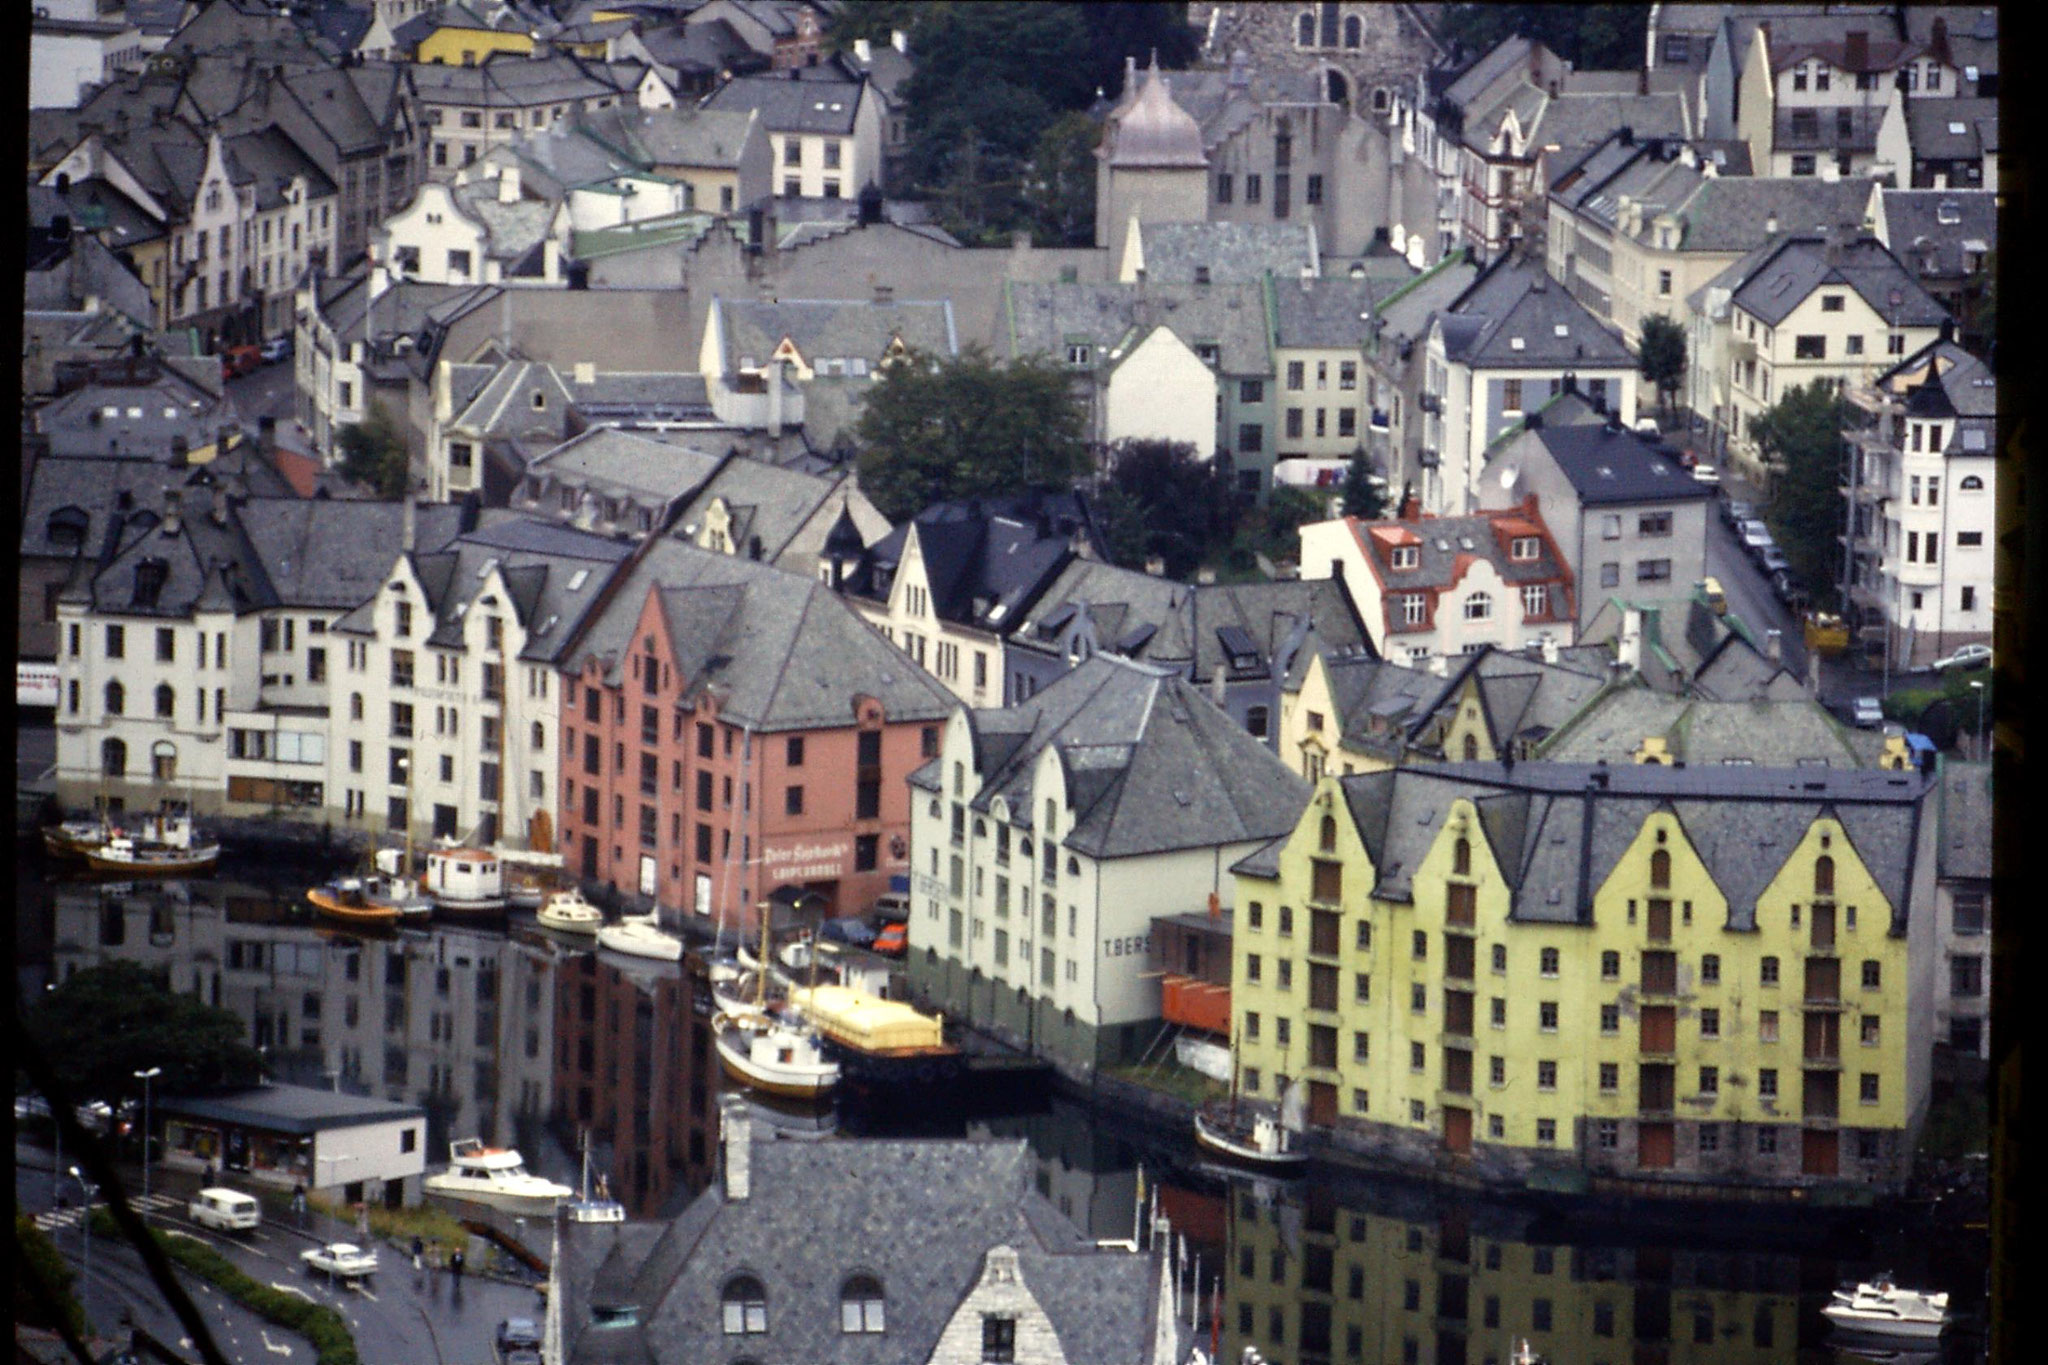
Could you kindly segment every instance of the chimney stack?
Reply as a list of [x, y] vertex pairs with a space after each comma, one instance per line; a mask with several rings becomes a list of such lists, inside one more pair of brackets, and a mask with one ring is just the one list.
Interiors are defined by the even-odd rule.
[[1764, 652], [1767, 658], [1775, 662], [1783, 662], [1782, 630], [1774, 628], [1766, 630]]
[[415, 548], [417, 536], [417, 493], [409, 488], [403, 499], [401, 548], [404, 552], [411, 553]]
[[1868, 33], [1862, 30], [1851, 30], [1845, 34], [1845, 64], [1851, 72], [1861, 74], [1868, 63]]
[[522, 190], [520, 172], [517, 166], [509, 164], [501, 167], [498, 184], [498, 202], [502, 204], [518, 203], [522, 196]]
[[182, 522], [181, 511], [181, 489], [174, 487], [166, 487], [163, 491], [163, 500], [164, 508], [160, 524], [161, 532], [168, 537], [174, 537], [180, 534]]
[[727, 1202], [743, 1201], [750, 1197], [751, 1118], [747, 1102], [741, 1095], [726, 1094], [720, 1100], [721, 1140], [724, 1156], [724, 1192]]

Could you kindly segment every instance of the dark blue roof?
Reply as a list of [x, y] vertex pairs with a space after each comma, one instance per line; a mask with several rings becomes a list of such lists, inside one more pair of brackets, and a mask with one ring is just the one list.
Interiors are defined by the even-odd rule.
[[1591, 424], [1556, 427], [1547, 424], [1534, 434], [1578, 492], [1582, 504], [1704, 500], [1713, 496], [1713, 489], [1692, 478], [1667, 447], [1612, 426]]

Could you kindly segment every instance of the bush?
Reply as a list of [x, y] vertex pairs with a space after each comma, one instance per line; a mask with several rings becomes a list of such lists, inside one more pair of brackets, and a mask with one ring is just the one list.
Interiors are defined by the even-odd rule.
[[[203, 1278], [269, 1322], [299, 1334], [314, 1348], [318, 1365], [360, 1365], [356, 1345], [343, 1317], [329, 1306], [276, 1289], [256, 1281], [207, 1244], [184, 1233], [164, 1233], [151, 1228], [151, 1234], [168, 1257], [182, 1267]], [[112, 1215], [103, 1208], [92, 1212], [93, 1231], [112, 1238], [124, 1235]]]
[[[82, 1307], [71, 1290], [76, 1274], [52, 1242], [28, 1214], [16, 1213], [15, 1230], [17, 1250], [25, 1266], [34, 1268], [33, 1283], [27, 1275], [16, 1276], [14, 1295], [16, 1323], [56, 1328], [62, 1320], [82, 1338], [87, 1332]], [[45, 1288], [55, 1293], [55, 1307], [40, 1295]]]

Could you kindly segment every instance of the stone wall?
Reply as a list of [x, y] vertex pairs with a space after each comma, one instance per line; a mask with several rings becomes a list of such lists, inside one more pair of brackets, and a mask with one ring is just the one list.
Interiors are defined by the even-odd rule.
[[1017, 1253], [1007, 1245], [996, 1245], [986, 1253], [981, 1275], [942, 1332], [930, 1358], [931, 1365], [976, 1365], [993, 1357], [984, 1353], [984, 1321], [989, 1318], [1008, 1318], [1014, 1321], [1014, 1353], [1004, 1357], [1021, 1365], [1062, 1365], [1066, 1358], [1050, 1319], [1022, 1278]]
[[[1222, 63], [1241, 50], [1254, 66], [1296, 69], [1326, 68], [1339, 74], [1345, 88], [1336, 92], [1360, 112], [1370, 114], [1374, 89], [1400, 93], [1412, 89], [1417, 75], [1436, 60], [1439, 48], [1417, 19], [1410, 6], [1347, 0], [1335, 5], [1337, 44], [1322, 44], [1322, 4], [1227, 3], [1190, 6], [1190, 22], [1210, 33], [1204, 57]], [[1306, 12], [1316, 16], [1318, 42], [1305, 48], [1297, 42], [1299, 17]], [[1342, 46], [1346, 18], [1360, 19], [1360, 43], [1355, 49]]]

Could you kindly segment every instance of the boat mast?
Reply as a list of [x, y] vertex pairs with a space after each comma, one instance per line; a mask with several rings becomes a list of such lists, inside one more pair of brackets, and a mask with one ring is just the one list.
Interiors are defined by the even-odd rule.
[[769, 963], [770, 921], [771, 902], [764, 898], [758, 905], [761, 917], [761, 948], [756, 971], [756, 1004], [759, 1008], [765, 1004], [765, 990]]

